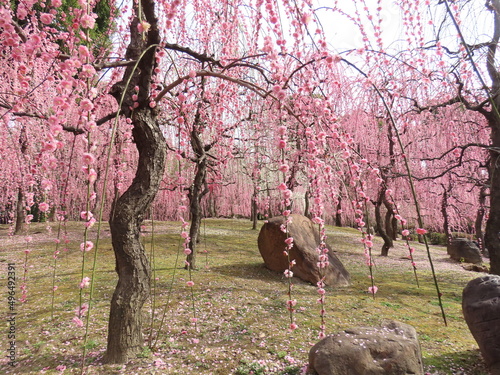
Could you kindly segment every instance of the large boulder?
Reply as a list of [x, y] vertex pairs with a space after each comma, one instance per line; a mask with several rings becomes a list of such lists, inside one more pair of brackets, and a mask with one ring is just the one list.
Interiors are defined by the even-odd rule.
[[403, 323], [388, 320], [383, 322], [380, 327], [360, 328], [354, 328], [326, 337], [312, 347], [309, 353], [309, 373], [320, 375], [405, 375], [409, 374], [420, 375], [424, 374], [420, 347], [415, 329], [411, 326]]
[[477, 264], [482, 263], [482, 258], [481, 253], [479, 248], [473, 241], [463, 238], [455, 238], [457, 239], [452, 239], [451, 243], [447, 247], [447, 253], [451, 256], [449, 257], [459, 262], [472, 263]]
[[500, 276], [496, 275], [486, 275], [481, 277], [471, 280], [463, 290], [462, 307], [464, 317], [471, 332], [478, 345], [486, 364], [489, 368], [492, 375], [500, 375]]
[[[289, 252], [290, 260], [295, 260], [296, 264], [292, 269], [293, 275], [303, 280], [315, 284], [323, 277], [326, 285], [348, 285], [350, 277], [347, 271], [328, 245], [328, 249], [329, 265], [320, 271], [318, 264], [318, 254], [316, 250], [320, 243], [320, 238], [317, 227], [309, 218], [301, 215], [291, 214], [292, 222], [288, 224], [288, 232], [290, 237], [293, 237], [293, 246]], [[288, 267], [288, 260], [284, 253], [286, 246], [285, 242], [286, 234], [280, 229], [286, 220], [283, 216], [270, 218], [262, 227], [258, 239], [258, 244], [259, 250], [267, 268], [279, 272], [284, 272]]]

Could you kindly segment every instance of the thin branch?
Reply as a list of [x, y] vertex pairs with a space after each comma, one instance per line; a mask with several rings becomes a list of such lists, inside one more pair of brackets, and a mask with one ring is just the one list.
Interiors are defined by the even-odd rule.
[[163, 46], [167, 49], [176, 51], [188, 54], [196, 59], [201, 62], [206, 62], [214, 65], [220, 68], [223, 68], [223, 65], [217, 60], [212, 56], [208, 56], [208, 55], [203, 53], [199, 53], [194, 51], [188, 47], [183, 47], [177, 44], [167, 43]]

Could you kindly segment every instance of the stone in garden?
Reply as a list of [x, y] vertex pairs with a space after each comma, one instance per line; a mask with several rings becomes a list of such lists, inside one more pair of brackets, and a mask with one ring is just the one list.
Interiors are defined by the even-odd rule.
[[409, 325], [395, 321], [387, 320], [382, 323], [380, 327], [358, 328], [349, 329], [326, 337], [312, 347], [309, 353], [309, 373], [319, 375], [405, 375], [409, 374], [424, 375], [423, 365], [420, 347], [415, 329]]
[[451, 243], [447, 247], [447, 252], [450, 256], [453, 259], [460, 262], [473, 263], [475, 264], [482, 263], [482, 259], [480, 250], [478, 246], [472, 241], [464, 238], [455, 238], [457, 239], [452, 239]]
[[471, 280], [463, 290], [462, 307], [464, 317], [471, 332], [478, 345], [486, 364], [492, 375], [500, 375], [500, 276], [496, 275], [487, 275]]
[[468, 265], [463, 265], [462, 268], [468, 271], [478, 272], [489, 273], [489, 269], [487, 266], [478, 264], [466, 264]]
[[[325, 275], [324, 281], [326, 285], [349, 285], [350, 275], [328, 245], [328, 249], [329, 265], [322, 269], [322, 275], [318, 266], [318, 254], [316, 250], [320, 243], [320, 239], [317, 226], [308, 218], [302, 215], [292, 214], [292, 221], [288, 226], [289, 237], [293, 237], [293, 246], [289, 253], [291, 260], [295, 260], [297, 264], [292, 267], [293, 276], [300, 278], [301, 280], [316, 284]], [[288, 236], [280, 229], [285, 220], [283, 216], [270, 218], [262, 227], [258, 239], [258, 244], [259, 250], [267, 268], [282, 273], [288, 268], [288, 258], [283, 253], [286, 248], [285, 240]]]

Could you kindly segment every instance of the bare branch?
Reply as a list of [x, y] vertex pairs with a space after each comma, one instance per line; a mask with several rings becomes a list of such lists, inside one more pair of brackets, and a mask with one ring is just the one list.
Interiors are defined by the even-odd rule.
[[167, 49], [185, 53], [190, 56], [191, 56], [201, 62], [204, 62], [209, 63], [220, 68], [223, 68], [222, 64], [212, 56], [209, 56], [203, 53], [198, 53], [187, 47], [183, 47], [177, 44], [165, 43], [165, 48]]

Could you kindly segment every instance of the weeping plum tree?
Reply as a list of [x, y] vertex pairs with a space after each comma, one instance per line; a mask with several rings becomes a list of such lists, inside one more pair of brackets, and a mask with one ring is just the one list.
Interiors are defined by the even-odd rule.
[[[128, 187], [114, 202], [108, 214], [118, 277], [110, 308], [106, 362], [125, 363], [140, 350], [144, 343], [142, 336], [142, 307], [149, 296], [151, 271], [140, 237], [140, 227], [156, 196], [164, 174], [167, 146], [165, 123], [184, 117], [189, 109], [197, 128], [187, 133], [183, 147], [190, 148], [199, 165], [198, 198], [203, 195], [208, 155], [213, 143], [205, 139], [199, 127], [207, 126], [210, 136], [221, 136], [228, 124], [244, 117], [245, 110], [227, 115], [227, 109], [240, 107], [230, 103], [266, 101], [266, 117], [255, 120], [265, 123], [270, 134], [268, 143], [259, 146], [280, 171], [266, 182], [266, 189], [277, 192], [282, 214], [290, 214], [292, 190], [305, 181], [310, 192], [310, 211], [316, 223], [324, 223], [326, 197], [338, 202], [354, 202], [353, 211], [360, 229], [364, 226], [362, 209], [369, 190], [377, 193], [379, 185], [368, 186], [364, 179], [380, 182], [376, 167], [384, 164], [375, 158], [367, 161], [361, 158], [358, 146], [349, 131], [364, 131], [366, 123], [361, 121], [353, 125], [346, 114], [365, 111], [364, 100], [356, 101], [346, 90], [370, 90], [377, 77], [338, 81], [340, 57], [331, 52], [309, 1], [200, 1], [168, 1], [140, 0], [132, 4], [130, 23], [117, 24], [126, 44], [114, 46], [112, 53], [100, 55], [93, 51], [91, 30], [95, 27], [94, 3], [80, 0], [70, 14], [72, 28], [64, 32], [59, 23], [61, 1], [41, 2], [35, 11], [19, 7], [14, 18], [10, 1], [3, 2], [0, 11], [2, 74], [0, 97], [3, 130], [19, 129], [19, 117], [29, 109], [33, 111], [26, 121], [31, 133], [43, 133], [42, 145], [34, 145], [33, 160], [39, 160], [44, 167], [32, 173], [40, 180], [51, 171], [56, 176], [59, 166], [57, 156], [64, 156], [73, 166], [72, 173], [83, 170], [84, 187], [95, 181], [96, 132], [101, 131], [101, 143], [113, 143], [113, 135], [117, 126], [130, 133], [138, 154], [133, 178]], [[200, 83], [204, 79], [209, 88], [207, 95], [228, 88], [212, 82], [223, 82], [234, 89], [217, 104], [217, 109], [225, 113], [213, 123], [210, 112], [196, 120], [196, 105], [189, 108], [188, 103], [212, 103], [211, 99], [200, 95]], [[390, 69], [390, 64], [382, 60], [383, 54], [367, 55], [370, 45], [357, 55], [368, 64]], [[69, 138], [84, 136], [75, 156], [64, 148]], [[492, 204], [500, 199], [500, 178], [491, 186]], [[500, 123], [484, 103], [477, 109], [495, 124]], [[402, 125], [401, 129], [408, 129], [408, 137], [433, 128], [428, 122], [427, 129]], [[487, 245], [497, 223], [490, 216], [486, 237]], [[250, 127], [238, 129], [243, 140], [254, 134]], [[500, 131], [492, 132], [493, 144], [500, 147]], [[412, 150], [409, 140], [397, 160], [404, 160], [406, 150]], [[407, 88], [394, 86], [400, 98]], [[57, 192], [43, 189], [56, 202]], [[70, 207], [80, 218], [82, 207]], [[230, 149], [216, 156], [223, 158], [232, 153]], [[31, 21], [20, 26], [16, 18]], [[380, 22], [371, 22], [377, 34]], [[107, 92], [114, 96], [115, 102], [110, 104]], [[400, 113], [403, 122], [408, 104]], [[382, 49], [382, 41], [376, 40], [376, 47]], [[496, 50], [488, 46], [491, 56]], [[390, 73], [396, 76], [401, 73], [395, 70]], [[279, 22], [286, 15], [287, 23]]]

